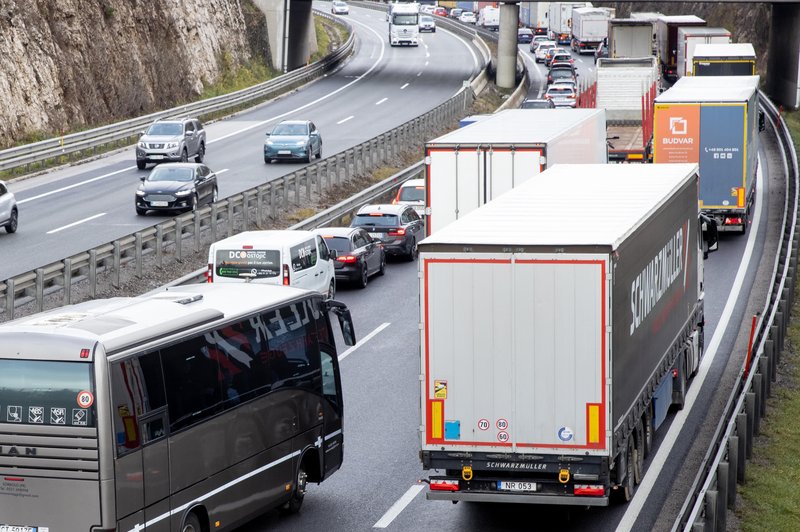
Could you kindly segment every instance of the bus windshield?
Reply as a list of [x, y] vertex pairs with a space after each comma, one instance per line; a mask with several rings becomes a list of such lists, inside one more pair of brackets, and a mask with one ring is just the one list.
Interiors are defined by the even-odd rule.
[[88, 363], [52, 361], [0, 359], [0, 422], [36, 425], [95, 427], [92, 405], [94, 400], [91, 373], [92, 365]]

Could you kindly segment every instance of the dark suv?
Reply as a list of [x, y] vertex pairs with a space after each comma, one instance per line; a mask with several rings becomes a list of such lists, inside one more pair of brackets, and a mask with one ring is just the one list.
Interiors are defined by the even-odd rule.
[[201, 163], [205, 154], [206, 146], [206, 133], [201, 122], [193, 117], [173, 120], [159, 120], [153, 123], [141, 136], [137, 144], [136, 151], [137, 166], [140, 170], [146, 168], [147, 163], [174, 162], [188, 162], [190, 157], [194, 157], [195, 162]]
[[400, 255], [411, 261], [415, 260], [418, 254], [417, 243], [424, 238], [424, 223], [411, 205], [375, 204], [361, 207], [351, 222], [350, 227], [360, 227], [366, 230], [374, 240], [382, 242], [386, 253], [390, 255]]

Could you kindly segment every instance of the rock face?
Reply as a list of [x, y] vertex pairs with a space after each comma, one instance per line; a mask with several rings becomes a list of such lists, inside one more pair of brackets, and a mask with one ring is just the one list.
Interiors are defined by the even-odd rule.
[[224, 66], [234, 68], [260, 53], [252, 36], [260, 31], [246, 28], [246, 21], [254, 18], [245, 16], [241, 0], [1, 0], [0, 5], [0, 110], [0, 147], [8, 145], [34, 132], [58, 133], [135, 116], [170, 107], [200, 95], [206, 83], [215, 82]]

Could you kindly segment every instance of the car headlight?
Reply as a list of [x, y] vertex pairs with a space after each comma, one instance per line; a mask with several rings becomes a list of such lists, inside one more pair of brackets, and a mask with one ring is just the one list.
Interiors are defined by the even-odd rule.
[[178, 143], [176, 142], [171, 142], [166, 144], [166, 148], [169, 149], [177, 148], [178, 147]]
[[299, 140], [301, 141], [297, 141], [296, 144], [297, 146], [301, 146], [305, 145], [306, 141], [304, 140]]
[[182, 191], [177, 191], [175, 194], [176, 197], [184, 197], [189, 195], [193, 193], [195, 191], [193, 190], [180, 190]]
[[145, 192], [143, 189], [139, 189], [135, 191], [137, 196], [141, 197], [145, 196]]
[[265, 145], [267, 145], [271, 146], [275, 143], [273, 141], [268, 139], [268, 140], [265, 141]]
[[139, 148], [146, 149], [147, 147], [145, 142], [139, 142], [138, 145]]

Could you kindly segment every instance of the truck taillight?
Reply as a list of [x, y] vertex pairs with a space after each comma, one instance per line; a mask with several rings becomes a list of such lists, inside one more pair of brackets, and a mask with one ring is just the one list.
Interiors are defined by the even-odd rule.
[[605, 495], [605, 489], [603, 485], [591, 485], [575, 484], [573, 490], [573, 494], [577, 496], [599, 496], [601, 497]]
[[207, 279], [207, 283], [213, 283], [213, 264], [209, 262], [208, 266], [207, 275], [206, 273]]
[[282, 283], [285, 287], [290, 285], [290, 277], [289, 268], [288, 264], [284, 264], [283, 267], [283, 276]]
[[725, 217], [723, 224], [724, 225], [742, 225], [744, 220], [740, 217]]
[[440, 479], [430, 479], [430, 489], [433, 491], [459, 491], [460, 489], [458, 480]]

